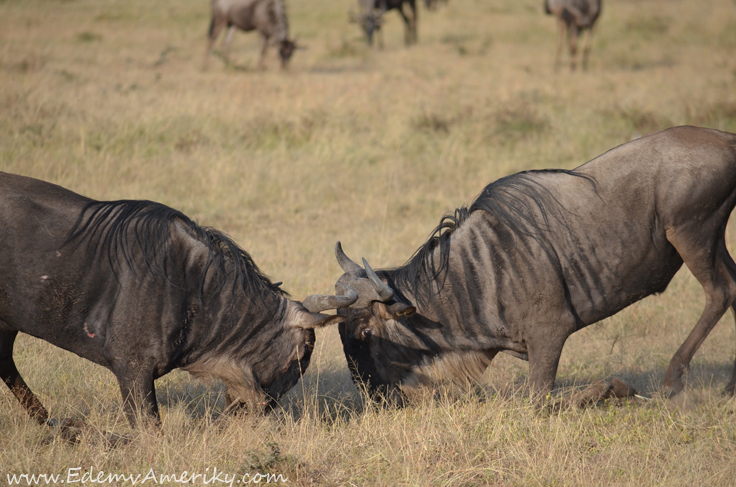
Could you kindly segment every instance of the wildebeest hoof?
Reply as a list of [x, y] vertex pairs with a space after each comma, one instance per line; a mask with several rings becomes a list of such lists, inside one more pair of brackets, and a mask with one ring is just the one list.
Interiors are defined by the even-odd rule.
[[663, 392], [663, 396], [667, 399], [671, 399], [673, 398], [680, 393], [683, 389], [682, 387], [677, 388], [673, 387], [666, 387]]
[[101, 436], [106, 446], [111, 448], [115, 448], [129, 444], [133, 440], [134, 436], [129, 433], [123, 434], [119, 434], [108, 432], [102, 432]]
[[612, 383], [601, 379], [596, 381], [581, 392], [573, 397], [572, 403], [578, 407], [584, 407], [588, 405], [597, 403], [610, 397], [612, 387]]
[[578, 407], [582, 407], [612, 398], [623, 399], [636, 396], [638, 392], [626, 382], [618, 378], [613, 378], [609, 381], [603, 380], [596, 381], [581, 392], [573, 397], [572, 403]]
[[129, 434], [119, 434], [97, 430], [83, 421], [66, 418], [59, 420], [51, 418], [44, 423], [55, 431], [44, 441], [51, 442], [54, 437], [58, 437], [71, 444], [78, 444], [86, 434], [94, 443], [100, 440], [108, 447], [113, 448], [127, 444], [134, 438]]
[[663, 385], [663, 394], [666, 399], [671, 399], [678, 394], [683, 391], [684, 387], [680, 379], [676, 379], [678, 380], [665, 381]]
[[610, 382], [611, 386], [610, 393], [610, 397], [622, 399], [635, 396], [639, 393], [626, 382], [620, 379], [613, 377]]

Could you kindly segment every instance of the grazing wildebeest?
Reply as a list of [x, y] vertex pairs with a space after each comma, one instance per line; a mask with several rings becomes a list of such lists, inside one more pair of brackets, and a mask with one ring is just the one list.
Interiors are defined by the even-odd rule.
[[[409, 45], [417, 41], [417, 11], [415, 0], [358, 0], [360, 14], [357, 16], [351, 15], [351, 21], [359, 22], [366, 35], [367, 44], [372, 45], [374, 32], [380, 31], [383, 22], [383, 17], [386, 12], [395, 8], [403, 18], [405, 25], [405, 44]], [[404, 3], [408, 4], [411, 10], [411, 17], [407, 16], [403, 9]], [[381, 37], [380, 44], [382, 46], [383, 42]]]
[[436, 10], [438, 7], [440, 3], [448, 4], [448, 0], [425, 0], [425, 4], [428, 10]]
[[[54, 184], [0, 172], [0, 376], [30, 415], [43, 425], [49, 414], [20, 377], [11, 353], [18, 331], [33, 335], [109, 369], [116, 376], [124, 401], [124, 408], [131, 425], [135, 426], [138, 407], [145, 416], [159, 421], [154, 380], [179, 367], [197, 376], [214, 377], [226, 383], [228, 405], [262, 408], [273, 406], [280, 396], [294, 386], [308, 365], [315, 340], [314, 327], [342, 322], [343, 317], [309, 312], [300, 302], [291, 300], [259, 270], [248, 254], [222, 232], [197, 225], [181, 212], [151, 201], [93, 201]], [[314, 310], [333, 309], [354, 301], [358, 296], [312, 296], [304, 301]]]
[[[552, 390], [563, 345], [570, 334], [609, 316], [651, 294], [663, 292], [683, 262], [702, 285], [706, 296], [705, 310], [687, 339], [673, 356], [662, 384], [670, 396], [683, 390], [682, 376], [703, 340], [729, 307], [736, 312], [736, 265], [725, 247], [725, 227], [736, 202], [736, 135], [702, 128], [677, 127], [641, 138], [611, 150], [574, 170], [532, 170], [503, 178], [487, 186], [469, 208], [464, 207], [443, 218], [429, 239], [404, 266], [373, 272], [364, 258], [363, 267], [346, 257], [338, 241], [336, 257], [344, 272], [337, 282], [337, 290], [355, 289], [360, 297], [354, 304], [337, 312], [347, 319], [339, 327], [343, 348], [355, 382], [368, 383], [370, 391], [401, 397], [401, 389], [429, 383], [444, 375], [466, 377], [481, 374], [500, 351], [529, 361], [529, 378], [533, 392], [543, 394]], [[725, 392], [735, 394], [736, 366]]]
[[269, 42], [272, 38], [278, 48], [282, 68], [286, 67], [294, 51], [297, 47], [296, 41], [289, 39], [288, 22], [282, 0], [212, 0], [212, 18], [208, 34], [208, 44], [204, 62], [205, 69], [209, 56], [216, 39], [223, 27], [227, 26], [228, 30], [225, 42], [224, 59], [227, 64], [229, 60], [229, 49], [234, 31], [238, 28], [246, 32], [256, 30], [261, 34], [262, 44], [259, 63], [261, 69], [265, 67], [265, 56]]
[[574, 71], [576, 64], [577, 39], [581, 32], [585, 31], [585, 36], [582, 59], [583, 69], [587, 69], [587, 65], [590, 48], [590, 40], [593, 27], [600, 13], [601, 5], [601, 0], [544, 0], [545, 13], [554, 15], [558, 21], [558, 42], [555, 65], [559, 65], [563, 48], [565, 33], [567, 32], [569, 45], [570, 59], [570, 66]]

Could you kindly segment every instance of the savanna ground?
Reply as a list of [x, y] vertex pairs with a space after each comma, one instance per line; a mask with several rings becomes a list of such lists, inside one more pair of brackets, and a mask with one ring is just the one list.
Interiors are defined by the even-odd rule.
[[[418, 44], [406, 50], [399, 16], [387, 13], [384, 50], [367, 49], [355, 24], [347, 23], [350, 0], [289, 0], [290, 28], [309, 49], [296, 52], [289, 72], [281, 72], [272, 49], [266, 71], [256, 70], [259, 44], [255, 34], [235, 35], [229, 68], [215, 55], [205, 73], [201, 68], [209, 16], [209, 0], [66, 0], [0, 0], [0, 170], [46, 179], [97, 199], [152, 199], [180, 209], [200, 223], [226, 231], [248, 250], [262, 269], [299, 299], [309, 293], [328, 293], [341, 272], [332, 253], [338, 238], [353, 258], [367, 257], [374, 267], [400, 265], [420, 245], [444, 213], [469, 202], [491, 180], [525, 169], [575, 166], [640, 134], [683, 123], [736, 131], [736, 3], [732, 0], [608, 0], [598, 26], [588, 72], [552, 69], [557, 28], [538, 0], [454, 0], [434, 13], [420, 9]], [[657, 391], [669, 359], [692, 328], [704, 304], [700, 286], [684, 269], [667, 290], [573, 336], [566, 345], [557, 381], [565, 392], [603, 377], [621, 376], [651, 399], [551, 413], [538, 411], [523, 397], [526, 363], [500, 355], [475, 388], [398, 410], [370, 408], [350, 381], [336, 328], [319, 331], [316, 352], [302, 382], [283, 400], [283, 410], [268, 417], [221, 418], [223, 386], [198, 382], [178, 371], [157, 381], [164, 433], [143, 432], [126, 447], [108, 449], [91, 437], [72, 447], [31, 422], [7, 390], [0, 393], [0, 485], [7, 482], [7, 473], [67, 474], [67, 468], [129, 474], [198, 472], [281, 473], [295, 485], [733, 485], [736, 480], [736, 402], [720, 395], [733, 366], [736, 335], [732, 316], [726, 316], [695, 356], [685, 393], [676, 400], [664, 400]], [[97, 429], [128, 432], [115, 379], [107, 370], [24, 335], [17, 340], [15, 355], [21, 372], [54, 417], [84, 419]], [[729, 228], [730, 250], [736, 252], [734, 229]]]

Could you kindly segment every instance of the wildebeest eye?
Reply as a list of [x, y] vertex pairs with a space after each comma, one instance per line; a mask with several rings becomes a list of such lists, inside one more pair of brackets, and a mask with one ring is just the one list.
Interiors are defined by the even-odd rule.
[[370, 328], [365, 328], [367, 329], [362, 330], [360, 334], [360, 339], [363, 340], [367, 340], [372, 334], [372, 332]]

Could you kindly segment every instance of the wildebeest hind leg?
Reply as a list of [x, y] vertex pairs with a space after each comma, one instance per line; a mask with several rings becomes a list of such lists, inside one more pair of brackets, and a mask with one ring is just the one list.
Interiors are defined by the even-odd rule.
[[44, 424], [48, 418], [48, 413], [40, 402], [29, 388], [20, 375], [17, 369], [12, 356], [14, 342], [17, 335], [17, 331], [0, 331], [0, 376], [5, 383], [10, 389], [20, 403], [26, 410], [30, 416], [40, 424]]
[[663, 386], [666, 394], [672, 396], [683, 390], [682, 375], [689, 370], [690, 361], [707, 336], [729, 307], [733, 307], [736, 297], [736, 265], [727, 251], [722, 231], [721, 236], [713, 245], [698, 248], [696, 239], [684, 238], [684, 243], [680, 242], [668, 232], [668, 238], [675, 247], [685, 263], [693, 274], [703, 287], [706, 297], [705, 308], [695, 327], [672, 358], [665, 375]]
[[592, 27], [586, 30], [585, 33], [584, 45], [582, 55], [582, 69], [587, 72], [589, 54], [591, 46], [590, 43], [591, 43]]

